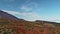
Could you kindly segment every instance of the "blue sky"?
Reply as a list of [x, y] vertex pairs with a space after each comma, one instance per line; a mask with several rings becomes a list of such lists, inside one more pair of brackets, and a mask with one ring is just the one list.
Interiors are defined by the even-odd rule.
[[60, 22], [60, 15], [59, 17], [60, 13], [60, 0], [0, 0], [0, 10], [2, 10], [11, 14], [19, 18], [31, 21], [37, 20], [41, 20], [52, 21]]

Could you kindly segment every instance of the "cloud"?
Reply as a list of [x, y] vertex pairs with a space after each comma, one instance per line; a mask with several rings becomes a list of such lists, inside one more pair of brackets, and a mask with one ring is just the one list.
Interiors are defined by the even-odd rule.
[[34, 8], [38, 8], [39, 5], [38, 4], [34, 2], [31, 2], [26, 5], [30, 6]]
[[21, 14], [29, 20], [35, 20], [42, 19], [42, 16], [41, 16], [34, 12], [37, 11], [38, 11], [38, 4], [34, 2], [29, 2], [32, 0], [27, 0], [26, 3], [21, 6], [20, 9], [24, 11], [22, 11], [23, 13]]
[[21, 6], [20, 9], [26, 11], [31, 11], [32, 9], [32, 8], [25, 6]]
[[32, 12], [26, 13], [28, 12], [24, 12], [12, 11], [2, 10], [13, 15], [17, 16], [17, 15], [22, 16], [22, 17], [18, 17], [20, 18], [24, 17], [23, 18], [26, 20], [30, 20], [29, 21], [41, 19], [41, 17], [36, 13]]
[[26, 19], [28, 20], [37, 20], [42, 19], [42, 16], [41, 16], [34, 12], [35, 11], [39, 11], [37, 10], [38, 8], [38, 4], [34, 2], [29, 2], [32, 0], [28, 0], [26, 1], [27, 3], [26, 4], [21, 6], [20, 9], [23, 10], [22, 13], [23, 11], [22, 15], [27, 18], [24, 19], [28, 18]]
[[3, 10], [4, 11], [11, 14], [15, 15], [16, 14], [21, 14], [19, 12], [15, 11], [13, 11]]
[[36, 2], [29, 2], [32, 0], [28, 0], [25, 2], [28, 2], [20, 6], [20, 8], [21, 10], [29, 12], [34, 10], [38, 10], [39, 6]]
[[[34, 12], [31, 12], [27, 13], [29, 12], [24, 12], [14, 11], [2, 10], [4, 11], [11, 14], [16, 16], [16, 17], [20, 18], [30, 21], [41, 20], [49, 21], [56, 22], [60, 23], [60, 19], [59, 21], [60, 18], [58, 17], [52, 16], [48, 17], [40, 15]], [[18, 17], [18, 15], [19, 15], [19, 16]], [[20, 16], [21, 16], [22, 17], [20, 17]]]
[[38, 20], [42, 19], [42, 16], [37, 14], [38, 13], [34, 13], [33, 12], [26, 14], [29, 15], [25, 17], [29, 17], [27, 19], [31, 21]]

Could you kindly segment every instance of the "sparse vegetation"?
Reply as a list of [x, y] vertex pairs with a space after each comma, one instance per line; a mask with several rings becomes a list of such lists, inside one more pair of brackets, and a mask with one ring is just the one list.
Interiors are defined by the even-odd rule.
[[[8, 14], [8, 17], [7, 19], [6, 17], [2, 18], [4, 17], [0, 18], [0, 34], [60, 34], [60, 23], [51, 22], [45, 21], [38, 21], [40, 20], [31, 22], [30, 21], [26, 21], [22, 19], [17, 19], [17, 18], [13, 16]], [[4, 16], [7, 16], [7, 15], [4, 14]], [[5, 13], [5, 12], [4, 11], [4, 13]], [[6, 12], [6, 14], [7, 14], [7, 13]]]

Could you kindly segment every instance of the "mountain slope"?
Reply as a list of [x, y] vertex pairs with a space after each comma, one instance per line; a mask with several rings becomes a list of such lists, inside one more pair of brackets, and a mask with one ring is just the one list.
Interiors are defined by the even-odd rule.
[[16, 17], [1, 10], [0, 11], [0, 34], [60, 34], [60, 23], [51, 22], [47, 21], [35, 20], [37, 21], [28, 21], [21, 19], [19, 19]]
[[5, 19], [9, 18], [10, 20], [10, 18], [14, 19], [18, 19], [17, 18], [5, 12], [0, 10], [0, 18], [7, 18]]

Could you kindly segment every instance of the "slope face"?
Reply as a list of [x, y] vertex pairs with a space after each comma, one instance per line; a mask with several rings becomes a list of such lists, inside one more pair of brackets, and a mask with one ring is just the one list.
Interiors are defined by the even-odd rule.
[[2, 18], [6, 19], [4, 18], [9, 19], [19, 19], [14, 16], [5, 12], [0, 10], [0, 18]]
[[29, 21], [24, 21], [26, 20], [16, 18], [16, 17], [5, 12], [0, 10], [0, 34], [60, 34], [60, 26], [57, 24], [53, 22], [43, 21], [39, 21], [41, 20], [31, 22]]
[[1, 23], [6, 22], [4, 23], [9, 22], [9, 24], [12, 23], [10, 24], [14, 23], [12, 24], [19, 22], [20, 19], [19, 19], [16, 17], [12, 15], [0, 10], [0, 22], [3, 22]]
[[0, 34], [17, 34], [17, 32], [15, 26], [16, 25], [18, 25], [15, 23], [19, 22], [19, 19], [15, 17], [14, 16], [9, 14], [5, 12], [0, 10]]

